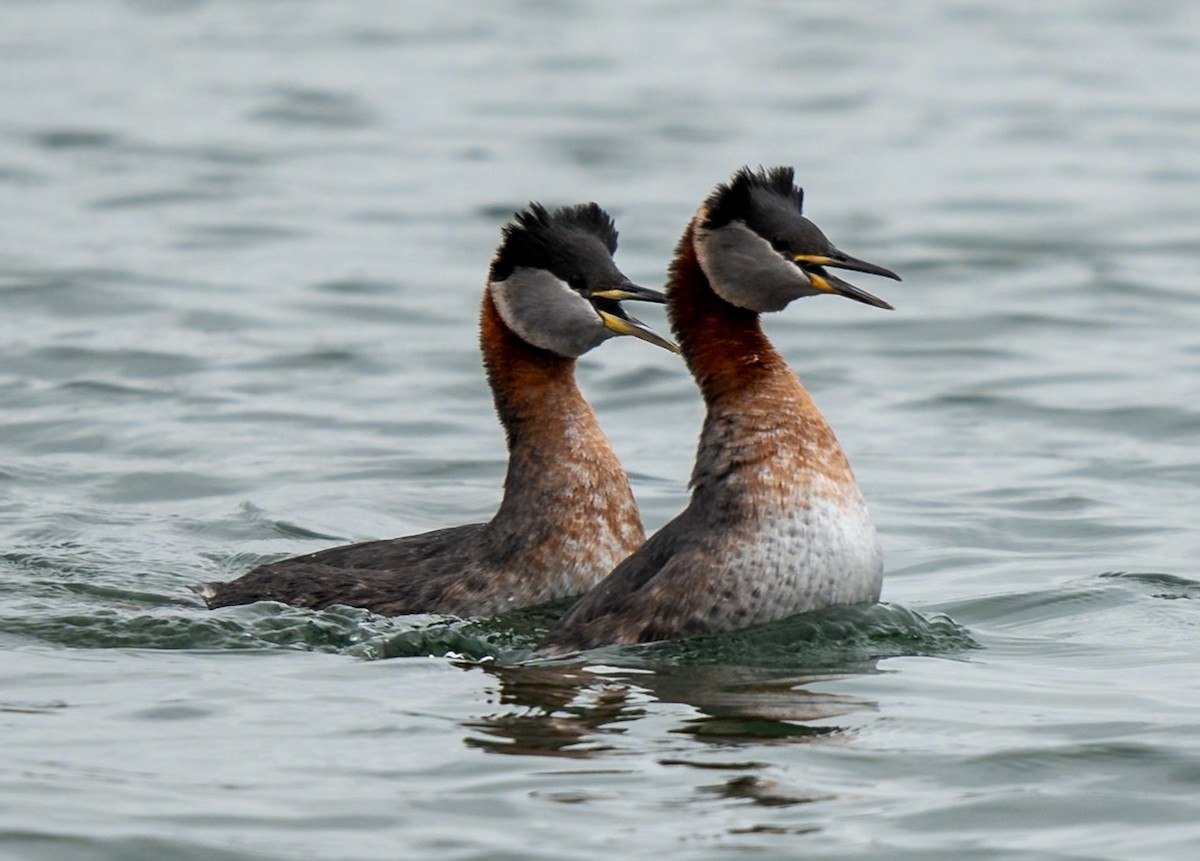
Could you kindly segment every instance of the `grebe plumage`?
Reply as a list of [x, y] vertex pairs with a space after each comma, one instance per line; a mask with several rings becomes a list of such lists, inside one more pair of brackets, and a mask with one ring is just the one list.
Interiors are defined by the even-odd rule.
[[827, 292], [883, 308], [891, 306], [829, 273], [829, 266], [899, 279], [893, 272], [840, 253], [813, 223], [801, 215], [803, 193], [795, 185], [791, 168], [743, 169], [711, 193], [679, 240], [666, 289], [671, 326], [685, 360], [701, 390], [707, 409], [691, 481], [690, 505], [574, 605], [540, 643], [540, 654], [561, 654], [608, 644], [629, 644], [704, 635], [759, 624], [808, 610], [879, 600], [883, 558], [876, 533], [846, 457], [812, 399], [761, 330], [759, 313], [780, 310], [795, 299]]
[[644, 531], [627, 476], [574, 379], [575, 359], [614, 335], [631, 335], [676, 352], [676, 346], [623, 311], [621, 300], [666, 301], [661, 293], [634, 285], [613, 263], [618, 234], [610, 217], [595, 203], [549, 210], [533, 203], [506, 225], [490, 269], [481, 308], [480, 339], [483, 361], [498, 417], [505, 430], [509, 459], [502, 502], [490, 522], [443, 529], [412, 536], [337, 547], [260, 566], [232, 582], [206, 584], [203, 593], [210, 609], [267, 600], [318, 609], [337, 604], [366, 608], [385, 615], [434, 612], [466, 616], [490, 615], [577, 595], [587, 590], [644, 541]]

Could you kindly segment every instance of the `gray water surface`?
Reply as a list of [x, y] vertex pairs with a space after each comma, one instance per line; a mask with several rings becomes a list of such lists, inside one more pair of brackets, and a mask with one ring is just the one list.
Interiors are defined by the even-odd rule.
[[[403, 3], [14, 0], [0, 8], [0, 856], [13, 859], [594, 859], [599, 858], [1194, 859], [1200, 848], [1200, 405], [1200, 95], [1200, 7], [1188, 2], [646, 3]], [[810, 214], [843, 250], [901, 272], [903, 284], [859, 282], [898, 306], [892, 313], [825, 298], [798, 303], [766, 324], [837, 430], [880, 528], [887, 559], [883, 606], [842, 610], [710, 640], [595, 652], [584, 665], [524, 661], [553, 610], [478, 622], [259, 605], [207, 612], [192, 588], [284, 555], [488, 518], [498, 500], [506, 461], [475, 347], [478, 298], [501, 224], [531, 198], [553, 205], [596, 199], [618, 219], [621, 268], [641, 284], [661, 285], [677, 237], [707, 192], [740, 165], [794, 164]], [[579, 379], [628, 469], [650, 531], [682, 509], [702, 406], [678, 358], [626, 338], [584, 357]]]

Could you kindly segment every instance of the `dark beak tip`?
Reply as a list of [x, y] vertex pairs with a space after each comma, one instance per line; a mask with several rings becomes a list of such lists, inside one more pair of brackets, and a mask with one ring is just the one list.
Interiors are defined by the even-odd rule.
[[859, 271], [869, 274], [894, 280], [899, 282], [903, 279], [895, 272], [885, 267], [879, 266], [872, 264], [868, 264]]
[[627, 279], [623, 284], [618, 285], [617, 289], [626, 291], [630, 294], [624, 301], [639, 301], [656, 304], [666, 304], [667, 300], [666, 296], [659, 291], [644, 287]]

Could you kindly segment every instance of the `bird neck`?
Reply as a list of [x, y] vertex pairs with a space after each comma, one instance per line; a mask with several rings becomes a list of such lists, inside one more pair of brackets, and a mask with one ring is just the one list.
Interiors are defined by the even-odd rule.
[[785, 360], [775, 349], [762, 330], [759, 313], [734, 306], [717, 295], [700, 264], [693, 240], [694, 223], [688, 227], [679, 243], [671, 266], [667, 288], [670, 323], [686, 364], [695, 378], [709, 409], [723, 400], [756, 390], [772, 382], [784, 384], [787, 389], [800, 388]]
[[509, 456], [504, 499], [493, 523], [496, 527], [529, 530], [535, 521], [555, 522], [556, 518], [570, 518], [577, 523], [580, 510], [587, 509], [595, 524], [607, 524], [615, 532], [628, 532], [634, 523], [640, 534], [641, 523], [626, 474], [574, 378], [575, 360], [528, 344], [513, 333], [502, 320], [490, 295], [485, 294], [481, 314], [481, 344], [484, 365], [499, 419], [505, 430]]
[[666, 289], [671, 326], [683, 356], [702, 393], [707, 409], [691, 485], [699, 492], [732, 492], [749, 499], [752, 485], [763, 502], [791, 494], [797, 485], [810, 485], [828, 479], [839, 485], [854, 482], [848, 463], [832, 431], [805, 388], [763, 332], [758, 313], [731, 305], [715, 293], [697, 257], [693, 239], [694, 222], [688, 227], [678, 245]]

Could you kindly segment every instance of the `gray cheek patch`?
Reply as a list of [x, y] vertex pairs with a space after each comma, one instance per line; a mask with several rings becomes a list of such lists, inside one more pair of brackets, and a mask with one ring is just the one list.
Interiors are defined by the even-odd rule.
[[733, 222], [714, 230], [696, 229], [695, 244], [699, 261], [716, 293], [735, 306], [758, 312], [779, 311], [796, 299], [817, 294], [802, 269], [784, 258], [767, 241], [739, 222]]
[[487, 288], [503, 321], [518, 337], [534, 346], [573, 358], [589, 351], [612, 335], [589, 302], [548, 271], [529, 268], [516, 268], [507, 280], [488, 283]]

